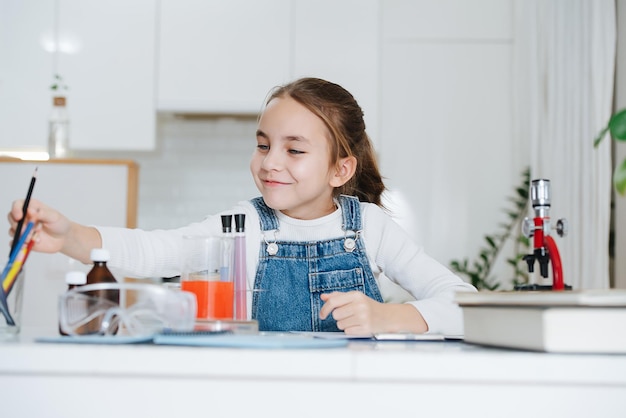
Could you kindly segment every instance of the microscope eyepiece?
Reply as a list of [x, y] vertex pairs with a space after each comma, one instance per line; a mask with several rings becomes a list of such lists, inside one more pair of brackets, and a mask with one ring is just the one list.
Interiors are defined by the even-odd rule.
[[531, 203], [533, 207], [544, 206], [550, 207], [551, 202], [551, 198], [550, 181], [546, 179], [535, 179], [537, 180], [532, 180], [530, 190], [530, 197]]

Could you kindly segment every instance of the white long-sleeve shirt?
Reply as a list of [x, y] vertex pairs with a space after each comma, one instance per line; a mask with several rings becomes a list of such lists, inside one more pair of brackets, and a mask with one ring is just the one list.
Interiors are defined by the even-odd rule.
[[[261, 242], [265, 239], [269, 242], [276, 240], [285, 241], [321, 241], [346, 236], [342, 228], [342, 215], [340, 206], [335, 212], [321, 218], [310, 220], [302, 220], [291, 218], [277, 211], [280, 226], [276, 237], [273, 231], [265, 231], [266, 237], [261, 232], [258, 214], [250, 202], [244, 200], [230, 210], [208, 217], [204, 221], [176, 229], [149, 231], [109, 227], [97, 227], [101, 235], [103, 248], [107, 248], [111, 253], [110, 266], [132, 277], [170, 277], [180, 274], [182, 236], [203, 234], [219, 236], [222, 232], [221, 215], [242, 213], [246, 215], [245, 229], [248, 290], [253, 288]], [[361, 236], [364, 242], [369, 263], [385, 301], [389, 301], [392, 296], [388, 280], [398, 285], [411, 295], [413, 300], [407, 301], [418, 309], [428, 325], [430, 333], [439, 333], [449, 335], [463, 335], [462, 311], [453, 300], [456, 291], [476, 291], [474, 287], [462, 280], [441, 264], [426, 254], [391, 217], [375, 204], [361, 202], [362, 226]], [[248, 305], [252, 304], [250, 295]]]

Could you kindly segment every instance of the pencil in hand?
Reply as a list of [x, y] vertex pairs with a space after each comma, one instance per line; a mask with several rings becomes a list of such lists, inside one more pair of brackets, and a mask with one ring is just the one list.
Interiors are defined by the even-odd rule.
[[31, 198], [37, 175], [38, 167], [35, 167], [30, 183], [26, 197], [23, 205], [22, 214], [22, 218], [18, 222], [15, 232], [9, 256], [14, 253], [15, 249], [17, 246], [19, 239], [21, 235], [21, 231], [24, 224], [29, 203]]

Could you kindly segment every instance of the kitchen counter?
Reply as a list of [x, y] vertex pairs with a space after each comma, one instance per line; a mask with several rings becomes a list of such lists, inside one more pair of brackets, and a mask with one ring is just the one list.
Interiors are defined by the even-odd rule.
[[135, 345], [99, 345], [36, 343], [33, 338], [47, 335], [35, 329], [25, 329], [18, 341], [0, 342], [0, 394], [3, 417], [110, 417], [114, 416], [179, 417], [204, 416], [208, 417], [241, 416], [304, 417], [408, 414], [527, 417], [536, 416], [601, 417], [624, 416], [626, 393], [626, 355], [562, 355], [487, 348], [456, 341], [388, 342], [353, 341], [345, 348], [277, 350]]

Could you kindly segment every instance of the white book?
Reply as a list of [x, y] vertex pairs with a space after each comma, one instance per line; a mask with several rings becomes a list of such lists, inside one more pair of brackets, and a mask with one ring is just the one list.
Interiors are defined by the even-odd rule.
[[626, 353], [626, 290], [618, 289], [601, 290], [558, 291], [529, 291], [457, 293], [456, 300], [463, 310], [464, 322], [464, 340], [469, 343], [501, 347], [549, 352], [572, 353]]

